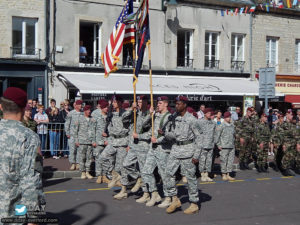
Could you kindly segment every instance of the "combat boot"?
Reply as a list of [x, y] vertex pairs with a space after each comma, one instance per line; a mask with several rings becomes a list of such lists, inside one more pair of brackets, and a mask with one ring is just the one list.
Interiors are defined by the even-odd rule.
[[257, 165], [257, 169], [256, 167], [258, 173], [261, 173], [262, 172], [261, 167], [261, 165]]
[[135, 185], [134, 186], [131, 190], [132, 193], [134, 193], [138, 191], [142, 185], [142, 181], [141, 178], [138, 178]]
[[266, 173], [267, 171], [265, 167], [266, 166], [261, 165], [260, 168], [263, 173]]
[[199, 210], [199, 208], [197, 204], [195, 203], [191, 203], [189, 207], [185, 210], [184, 209], [184, 213], [189, 215], [197, 213]]
[[126, 186], [122, 186], [121, 190], [118, 194], [114, 195], [114, 199], [121, 200], [127, 198], [128, 195], [126, 190]]
[[223, 181], [227, 181], [228, 179], [226, 174], [222, 174], [222, 179]]
[[206, 182], [207, 181], [206, 178], [206, 173], [201, 173], [201, 180], [202, 182]]
[[248, 170], [252, 170], [251, 169], [248, 164], [249, 163], [244, 163], [244, 168]]
[[289, 169], [284, 169], [286, 170], [283, 170], [282, 174], [285, 176], [295, 176], [295, 173]]
[[118, 181], [122, 178], [121, 177], [118, 173], [115, 172], [114, 176], [113, 174], [113, 180], [112, 178], [111, 182], [108, 183], [108, 188], [111, 188], [115, 186], [117, 182]]
[[184, 183], [188, 183], [186, 176], [183, 176], [182, 179], [183, 184]]
[[152, 193], [150, 201], [149, 200], [146, 204], [146, 206], [150, 207], [155, 205], [157, 203], [161, 201], [161, 198], [157, 191], [156, 191], [152, 192]]
[[72, 164], [70, 168], [70, 170], [75, 170], [76, 168], [75, 164]]
[[166, 197], [162, 203], [157, 206], [160, 208], [166, 208], [170, 206], [171, 204], [171, 197]]
[[295, 169], [295, 173], [300, 174], [300, 167], [298, 167]]
[[240, 164], [240, 170], [245, 170], [245, 167], [243, 162], [240, 162], [239, 166]]
[[209, 174], [210, 173], [206, 172], [206, 181], [211, 182], [214, 180], [209, 177]]
[[96, 183], [101, 184], [102, 182], [102, 176], [98, 176], [97, 181], [96, 179]]
[[135, 201], [138, 203], [145, 203], [150, 200], [150, 196], [149, 193], [145, 192], [144, 192], [143, 196]]
[[180, 198], [179, 200], [177, 196], [173, 196], [172, 199], [171, 205], [166, 209], [166, 213], [173, 213], [176, 209], [181, 207], [181, 203]]
[[80, 165], [78, 164], [76, 164], [76, 170], [79, 170], [80, 169]]
[[102, 181], [103, 183], [107, 183], [107, 184], [112, 180], [109, 180], [106, 176], [102, 176]]
[[227, 180], [230, 181], [234, 181], [236, 179], [232, 177], [231, 177], [229, 173], [227, 173]]
[[86, 174], [87, 173], [83, 172], [81, 174], [81, 179], [86, 179], [87, 177], [86, 178]]
[[88, 172], [86, 172], [86, 177], [89, 179], [93, 179], [93, 176]]

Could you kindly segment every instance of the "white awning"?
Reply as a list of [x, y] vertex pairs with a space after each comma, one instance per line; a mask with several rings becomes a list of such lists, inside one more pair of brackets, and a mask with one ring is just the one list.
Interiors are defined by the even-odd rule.
[[[258, 81], [251, 81], [250, 79], [242, 78], [207, 77], [185, 76], [173, 76], [153, 75], [153, 93], [161, 95], [218, 95], [241, 96], [245, 95], [254, 96], [259, 96], [259, 85]], [[65, 79], [78, 88], [81, 94], [112, 94], [115, 92], [119, 94], [133, 94], [133, 76], [129, 74], [123, 74], [117, 73], [111, 74], [108, 78], [104, 78], [104, 73], [93, 73], [71, 72], [57, 72], [62, 79]], [[138, 82], [136, 86], [137, 94], [149, 94], [150, 90], [149, 75], [139, 75]], [[275, 96], [283, 96], [285, 95], [277, 92]]]

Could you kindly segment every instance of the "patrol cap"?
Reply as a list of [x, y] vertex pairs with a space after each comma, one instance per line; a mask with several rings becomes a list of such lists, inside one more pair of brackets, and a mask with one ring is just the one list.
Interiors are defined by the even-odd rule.
[[130, 106], [128, 102], [126, 102], [122, 104], [122, 108], [125, 109], [130, 107], [128, 106]]
[[253, 112], [253, 108], [252, 107], [248, 107], [247, 110], [248, 111]]
[[203, 113], [205, 114], [209, 112], [213, 113], [213, 112], [212, 108], [205, 108]]
[[123, 98], [119, 95], [114, 95], [112, 98], [113, 101], [118, 101], [123, 102]]
[[231, 117], [231, 113], [227, 111], [228, 112], [225, 112], [223, 117], [226, 118]]
[[77, 105], [82, 105], [83, 101], [81, 100], [76, 100], [75, 103]]
[[180, 95], [176, 97], [176, 101], [181, 101], [186, 103], [187, 101], [188, 103], [188, 98], [186, 96], [182, 96]]
[[14, 102], [15, 104], [21, 108], [25, 108], [27, 103], [27, 93], [21, 89], [19, 88], [14, 87], [10, 87], [6, 89], [3, 95], [3, 97]]
[[137, 96], [137, 100], [148, 100], [148, 97], [145, 95], [139, 95], [141, 96]]
[[85, 105], [83, 109], [85, 111], [92, 109], [91, 108], [91, 106], [89, 105]]
[[106, 108], [109, 104], [107, 100], [102, 99], [100, 103], [97, 104], [99, 104], [101, 109], [102, 109]]
[[169, 101], [169, 98], [166, 96], [161, 96], [157, 98], [157, 101]]

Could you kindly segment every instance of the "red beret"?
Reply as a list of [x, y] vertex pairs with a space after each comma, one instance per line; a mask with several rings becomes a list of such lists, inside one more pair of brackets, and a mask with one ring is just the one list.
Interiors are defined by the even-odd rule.
[[249, 111], [253, 112], [253, 110], [250, 106], [249, 108], [248, 106], [247, 111]]
[[137, 100], [148, 100], [148, 97], [145, 95], [139, 95], [141, 96], [137, 96]]
[[212, 108], [205, 108], [203, 113], [205, 114], [209, 112], [213, 113], [211, 112], [213, 112]]
[[262, 113], [261, 117], [268, 117], [268, 115], [264, 113]]
[[179, 101], [188, 102], [188, 98], [184, 96], [178, 96], [177, 98], [176, 96], [176, 101]]
[[102, 102], [106, 100], [105, 99], [101, 99], [99, 100], [98, 100], [97, 104], [101, 105]]
[[130, 106], [128, 102], [126, 102], [122, 104], [122, 108], [127, 109], [125, 108], [129, 108], [129, 106]]
[[231, 113], [227, 111], [227, 112], [224, 113], [224, 118], [226, 118], [231, 117]]
[[25, 108], [25, 107], [27, 103], [27, 93], [21, 89], [19, 88], [14, 87], [11, 87], [7, 88], [3, 95], [3, 97], [7, 99], [12, 101], [21, 108]]
[[113, 102], [114, 100], [123, 102], [123, 98], [119, 95], [114, 95], [112, 98]]
[[157, 98], [157, 101], [167, 101], [170, 99], [166, 96], [161, 96]]
[[172, 114], [175, 112], [169, 105], [168, 107], [168, 111]]
[[91, 108], [91, 106], [89, 105], [84, 105], [86, 106], [82, 109], [85, 111], [92, 109]]
[[100, 106], [101, 110], [102, 109], [106, 108], [109, 104], [108, 101], [107, 101], [103, 99], [102, 99], [100, 104], [99, 102]]
[[82, 105], [83, 101], [81, 100], [76, 100], [75, 104], [78, 105]]
[[193, 108], [191, 107], [187, 107], [187, 111], [192, 114], [195, 112]]
[[26, 111], [31, 111], [32, 109], [32, 107], [28, 105], [26, 105], [25, 110]]

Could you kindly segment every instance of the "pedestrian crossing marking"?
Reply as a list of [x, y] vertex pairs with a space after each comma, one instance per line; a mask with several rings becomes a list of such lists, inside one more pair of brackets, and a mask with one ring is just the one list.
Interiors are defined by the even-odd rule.
[[86, 190], [91, 191], [104, 190], [109, 190], [109, 188], [96, 188], [94, 189], [88, 189]]
[[45, 194], [58, 193], [62, 193], [67, 192], [67, 190], [64, 190], [60, 191], [52, 191], [44, 192]]
[[262, 181], [263, 180], [271, 180], [273, 178], [257, 178], [256, 180]]
[[232, 180], [234, 181], [229, 181], [230, 183], [239, 182], [244, 182], [246, 180]]
[[282, 176], [284, 177], [280, 177], [286, 179], [293, 178], [293, 176]]
[[215, 184], [217, 182], [200, 182], [200, 184]]

